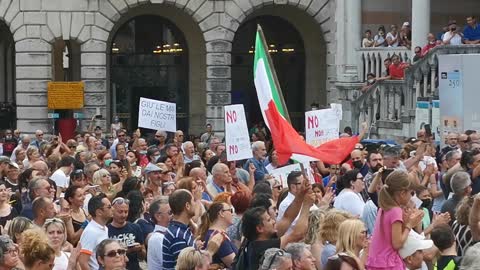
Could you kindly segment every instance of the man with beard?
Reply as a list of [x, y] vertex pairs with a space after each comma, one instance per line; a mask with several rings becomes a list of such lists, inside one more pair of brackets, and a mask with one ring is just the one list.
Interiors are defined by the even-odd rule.
[[361, 193], [362, 197], [366, 203], [369, 197], [368, 194], [368, 188], [372, 182], [373, 180], [374, 175], [379, 169], [383, 167], [383, 158], [382, 154], [376, 151], [373, 151], [368, 153], [367, 159], [368, 171], [366, 175], [364, 177], [365, 188]]

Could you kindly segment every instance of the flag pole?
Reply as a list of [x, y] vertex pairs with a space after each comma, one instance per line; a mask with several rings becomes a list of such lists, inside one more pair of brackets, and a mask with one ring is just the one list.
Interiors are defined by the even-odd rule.
[[284, 116], [287, 121], [291, 124], [291, 122], [286, 104], [284, 98], [276, 73], [269, 51], [268, 52], [269, 47], [266, 41], [262, 28], [258, 23], [257, 26], [257, 31], [260, 35], [263, 45], [266, 50], [267, 59], [269, 64], [271, 68], [271, 73], [277, 90], [279, 95], [280, 101], [282, 105], [285, 114]]

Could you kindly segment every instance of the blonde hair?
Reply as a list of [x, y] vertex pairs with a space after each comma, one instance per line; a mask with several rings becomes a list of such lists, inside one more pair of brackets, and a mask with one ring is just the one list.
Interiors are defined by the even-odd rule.
[[316, 209], [318, 210], [311, 211], [309, 216], [307, 233], [305, 237], [305, 243], [308, 244], [312, 245], [313, 244], [319, 240], [321, 241], [321, 235], [320, 237], [321, 232], [320, 228], [322, 223], [324, 223], [325, 217], [327, 212], [321, 209]]
[[400, 170], [395, 170], [389, 174], [385, 180], [385, 182], [379, 193], [378, 203], [380, 208], [384, 210], [390, 210], [391, 208], [399, 206], [397, 202], [394, 199], [394, 195], [399, 192], [403, 191], [407, 191], [413, 188], [408, 173]]
[[13, 241], [13, 242], [18, 244], [18, 240], [17, 235], [19, 235], [23, 232], [34, 227], [32, 221], [24, 217], [18, 216], [20, 217], [15, 217], [11, 222], [9, 227], [7, 233], [9, 236]]
[[188, 247], [186, 248], [185, 248], [180, 252], [178, 257], [177, 262], [175, 269], [178, 270], [193, 270], [197, 267], [201, 267], [209, 261], [204, 259], [209, 255], [203, 251], [195, 249], [194, 247]]
[[95, 185], [102, 185], [101, 178], [102, 180], [102, 175], [106, 174], [110, 174], [108, 170], [104, 169], [100, 169], [94, 173], [92, 178], [94, 186]]
[[38, 261], [46, 262], [52, 259], [55, 255], [55, 251], [50, 247], [48, 243], [48, 239], [44, 231], [39, 228], [35, 228], [33, 229], [29, 229], [22, 233], [22, 245], [21, 251], [24, 259], [23, 260], [25, 266], [30, 268]]
[[326, 241], [331, 244], [335, 244], [338, 238], [338, 228], [341, 223], [348, 219], [353, 218], [351, 214], [345, 211], [333, 209], [328, 211], [320, 228], [320, 236], [322, 241]]
[[58, 218], [52, 218], [50, 219], [46, 219], [46, 220], [43, 226], [44, 231], [47, 233], [48, 228], [53, 225], [58, 225], [62, 228], [64, 235], [64, 239], [62, 245], [67, 241], [67, 233], [66, 226], [63, 220], [62, 220]]
[[338, 239], [336, 245], [336, 253], [340, 253], [342, 252], [347, 254], [353, 257], [358, 257], [359, 254], [356, 254], [355, 250], [357, 245], [362, 243], [357, 243], [358, 236], [365, 230], [365, 225], [361, 220], [357, 219], [348, 219], [341, 223], [338, 229]]

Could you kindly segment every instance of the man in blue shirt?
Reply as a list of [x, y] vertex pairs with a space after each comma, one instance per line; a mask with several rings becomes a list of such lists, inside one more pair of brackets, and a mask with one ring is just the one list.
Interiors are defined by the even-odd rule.
[[479, 24], [477, 24], [475, 16], [471, 15], [473, 16], [469, 16], [465, 19], [467, 20], [467, 25], [464, 30], [463, 33], [465, 41], [464, 40], [465, 44], [479, 44], [480, 42], [480, 31]]
[[[168, 226], [163, 242], [163, 270], [174, 270], [176, 265], [177, 259], [180, 252], [185, 248], [194, 246], [194, 237], [189, 225], [191, 220], [195, 214], [195, 203], [202, 203], [199, 201], [195, 201], [193, 196], [190, 191], [183, 189], [178, 189], [171, 194], [169, 198], [169, 203], [173, 216]], [[217, 234], [209, 240], [206, 250], [210, 253], [211, 257], [216, 253], [223, 240], [223, 234]]]
[[267, 154], [265, 143], [262, 141], [255, 141], [252, 145], [253, 158], [248, 159], [248, 160], [244, 165], [244, 169], [248, 171], [249, 171], [249, 163], [253, 163], [256, 169], [254, 173], [255, 182], [262, 181], [268, 173], [264, 162]]

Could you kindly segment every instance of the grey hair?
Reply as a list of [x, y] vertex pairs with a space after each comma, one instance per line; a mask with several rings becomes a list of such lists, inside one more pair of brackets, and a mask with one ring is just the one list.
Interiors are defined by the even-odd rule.
[[10, 248], [15, 246], [14, 242], [12, 241], [8, 235], [1, 235], [0, 238], [0, 263], [3, 264], [5, 255], [8, 251]]
[[447, 153], [445, 156], [446, 161], [450, 161], [454, 156], [456, 154], [461, 154], [461, 152], [457, 150], [452, 150], [448, 152]]
[[252, 143], [252, 151], [254, 151], [259, 150], [257, 149], [261, 146], [265, 146], [265, 143], [262, 141], [256, 141]]
[[224, 166], [228, 166], [222, 163], [217, 163], [213, 166], [212, 171], [212, 175], [217, 175], [215, 174], [223, 173], [222, 171], [222, 167]]
[[310, 250], [310, 245], [308, 245], [304, 243], [299, 242], [297, 243], [291, 243], [286, 246], [285, 251], [289, 253], [291, 256], [292, 260], [301, 260], [302, 256], [305, 252], [305, 250]]
[[151, 215], [151, 217], [156, 223], [155, 219], [155, 215], [160, 209], [161, 205], [165, 204], [169, 204], [169, 197], [167, 196], [160, 196], [159, 198], [153, 201], [150, 205], [148, 210], [150, 215]]
[[463, 193], [464, 189], [470, 185], [472, 184], [470, 176], [467, 172], [461, 171], [460, 171], [452, 175], [452, 177], [450, 183], [451, 188], [454, 194], [459, 194]]
[[400, 157], [400, 149], [397, 147], [385, 147], [385, 149], [383, 151], [383, 157], [394, 157], [392, 158]]
[[[282, 250], [278, 248], [270, 248], [265, 251], [265, 252], [263, 256], [259, 270], [266, 270], [278, 268], [282, 265], [285, 259], [291, 259], [291, 254], [288, 253], [284, 251], [283, 250], [284, 254], [283, 256], [276, 256], [274, 255], [278, 253], [276, 252], [281, 252]], [[274, 259], [276, 260], [272, 262], [273, 258]]]
[[167, 137], [167, 132], [162, 130], [158, 130], [156, 133], [156, 135], [160, 135], [158, 136], [164, 135], [162, 136]]
[[480, 257], [480, 243], [478, 243], [474, 245], [469, 247], [463, 257], [461, 263], [460, 270], [479, 270], [480, 268], [480, 260], [477, 259]]

